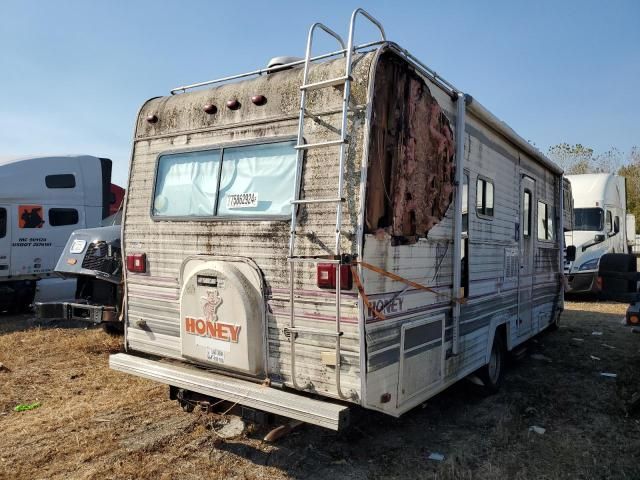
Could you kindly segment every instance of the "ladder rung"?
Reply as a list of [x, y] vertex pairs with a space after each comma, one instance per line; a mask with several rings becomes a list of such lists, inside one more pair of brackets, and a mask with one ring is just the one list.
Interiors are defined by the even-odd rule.
[[320, 335], [332, 336], [334, 337], [343, 336], [344, 332], [339, 332], [322, 330], [309, 327], [301, 328], [303, 327], [284, 327], [284, 330], [289, 331], [287, 332], [302, 333]]
[[301, 204], [322, 203], [337, 203], [345, 201], [345, 199], [343, 198], [327, 198], [325, 199], [309, 199], [291, 200], [290, 203], [293, 204]]
[[324, 142], [307, 144], [297, 145], [293, 147], [296, 149], [309, 149], [327, 147], [340, 145], [347, 142], [346, 138], [345, 140], [339, 139], [341, 140], [336, 140]]
[[305, 257], [302, 256], [298, 257], [287, 257], [288, 262], [293, 263], [324, 263], [337, 264], [341, 263], [340, 261], [332, 258], [324, 257]]
[[348, 80], [352, 80], [351, 77], [344, 76], [340, 77], [326, 80], [309, 84], [303, 85], [300, 88], [300, 90], [313, 90], [344, 84]]

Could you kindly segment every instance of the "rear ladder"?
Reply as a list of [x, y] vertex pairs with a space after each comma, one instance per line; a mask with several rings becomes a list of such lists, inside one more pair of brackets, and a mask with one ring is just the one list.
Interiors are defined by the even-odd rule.
[[[299, 386], [296, 375], [295, 347], [297, 334], [306, 334], [325, 335], [335, 337], [335, 375], [337, 395], [341, 398], [350, 398], [342, 393], [340, 376], [341, 360], [341, 347], [340, 342], [342, 334], [340, 317], [341, 297], [341, 267], [343, 260], [341, 249], [341, 234], [344, 178], [344, 167], [349, 141], [347, 133], [352, 68], [353, 64], [355, 20], [360, 13], [380, 30], [382, 41], [386, 40], [384, 29], [378, 21], [363, 9], [359, 8], [352, 13], [347, 46], [339, 35], [321, 23], [316, 23], [311, 26], [308, 34], [301, 90], [297, 144], [297, 161], [298, 173], [303, 171], [304, 152], [311, 149], [339, 147], [338, 183], [336, 198], [300, 198], [292, 201], [292, 214], [289, 247], [289, 285], [290, 325], [287, 329], [289, 333], [291, 362], [291, 377], [293, 385], [296, 389], [308, 389], [311, 385]], [[305, 263], [331, 263], [336, 265], [335, 322], [335, 331], [331, 332], [318, 329], [295, 327], [295, 292], [294, 285], [296, 265]], [[329, 203], [336, 205], [335, 244], [333, 255], [321, 257], [315, 256], [296, 256], [296, 236], [305, 233], [297, 230], [297, 206], [303, 204], [320, 204]], [[344, 85], [341, 124], [338, 139], [314, 143], [305, 143], [304, 136], [305, 117], [314, 117], [306, 110], [307, 91], [339, 86]], [[318, 28], [337, 40], [346, 56], [344, 76], [308, 84], [308, 77], [314, 34]]]

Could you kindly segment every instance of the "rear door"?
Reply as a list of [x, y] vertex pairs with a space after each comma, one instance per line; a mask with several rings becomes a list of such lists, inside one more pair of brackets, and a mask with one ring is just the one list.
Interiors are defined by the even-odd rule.
[[532, 327], [532, 302], [534, 245], [535, 233], [534, 229], [536, 225], [534, 205], [536, 205], [535, 198], [535, 181], [530, 177], [526, 175], [522, 175], [520, 191], [520, 214], [521, 222], [519, 247], [520, 251], [520, 263], [518, 283], [518, 319], [517, 332], [518, 336], [529, 334]]
[[0, 205], [0, 278], [7, 277], [10, 272], [10, 259], [11, 237], [10, 209], [8, 205]]

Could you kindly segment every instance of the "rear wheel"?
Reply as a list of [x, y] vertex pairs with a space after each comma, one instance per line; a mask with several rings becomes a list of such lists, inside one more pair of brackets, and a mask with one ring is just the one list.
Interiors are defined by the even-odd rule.
[[484, 385], [484, 390], [489, 394], [497, 393], [502, 383], [504, 374], [505, 354], [505, 347], [503, 338], [499, 331], [496, 331], [491, 351], [489, 362], [477, 372]]
[[549, 324], [548, 329], [550, 331], [557, 331], [559, 328], [561, 313], [558, 313], [555, 317], [553, 321]]

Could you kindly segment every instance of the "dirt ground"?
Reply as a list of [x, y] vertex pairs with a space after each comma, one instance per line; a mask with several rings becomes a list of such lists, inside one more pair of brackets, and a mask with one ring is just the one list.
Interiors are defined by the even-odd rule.
[[[219, 439], [215, 426], [225, 419], [201, 413], [185, 413], [169, 400], [167, 387], [107, 369], [108, 354], [120, 351], [122, 339], [100, 331], [69, 325], [37, 326], [29, 316], [0, 316], [0, 361], [6, 368], [0, 371], [0, 479], [101, 478], [184, 479], [342, 478], [351, 479], [422, 478], [445, 479], [640, 479], [640, 412], [634, 409], [632, 400], [640, 391], [640, 336], [620, 323], [627, 305], [607, 303], [568, 303], [559, 331], [544, 333], [531, 342], [526, 356], [511, 363], [501, 393], [485, 398], [471, 382], [461, 382], [399, 419], [357, 410], [352, 429], [339, 435], [310, 425], [300, 428], [274, 445], [261, 442], [265, 428], [249, 427], [243, 435], [230, 440]], [[17, 404], [40, 402], [39, 409], [15, 413]], [[444, 454], [444, 461], [428, 460], [431, 451]], [[542, 435], [529, 430], [532, 425], [546, 429]], [[601, 372], [616, 373], [615, 378], [601, 376]]]

